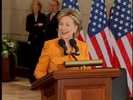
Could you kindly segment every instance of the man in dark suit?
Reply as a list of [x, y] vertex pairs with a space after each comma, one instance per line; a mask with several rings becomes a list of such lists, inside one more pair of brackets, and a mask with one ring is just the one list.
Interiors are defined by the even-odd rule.
[[58, 37], [58, 30], [57, 32], [58, 28], [58, 22], [57, 18], [59, 11], [60, 6], [60, 2], [57, 0], [50, 0], [49, 3], [49, 11], [50, 11], [48, 15], [47, 16], [46, 31], [46, 36], [47, 34], [46, 39], [47, 40], [53, 39], [57, 37]]
[[40, 2], [38, 1], [33, 1], [32, 4], [31, 9], [32, 7], [32, 12], [27, 16], [26, 23], [26, 31], [29, 32], [28, 42], [29, 48], [29, 63], [28, 67], [30, 68], [30, 82], [32, 83], [35, 79], [33, 75], [34, 70], [37, 62], [38, 62], [38, 59], [40, 55], [42, 47], [44, 43], [46, 35], [45, 37], [46, 18], [46, 16], [42, 13], [41, 12], [41, 7], [42, 7]]

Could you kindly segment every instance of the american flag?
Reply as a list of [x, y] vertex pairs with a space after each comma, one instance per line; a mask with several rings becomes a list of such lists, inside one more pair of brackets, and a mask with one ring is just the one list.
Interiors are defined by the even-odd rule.
[[133, 16], [131, 14], [131, 2], [128, 0], [115, 0], [114, 3], [113, 7], [112, 8], [110, 20], [110, 28], [112, 32], [112, 45], [114, 50], [115, 60], [116, 62], [117, 60], [117, 64], [118, 68], [119, 66], [126, 69], [127, 70], [128, 84], [130, 95], [132, 95], [132, 78], [133, 80], [132, 69], [133, 65], [132, 60], [132, 48], [133, 50], [132, 41], [133, 37], [132, 36], [133, 23], [131, 22], [131, 18], [133, 21]]
[[78, 10], [79, 12], [79, 4], [77, 0], [63, 0], [62, 7], [63, 8], [69, 8], [74, 10]]
[[[80, 11], [80, 9], [79, 4], [77, 0], [63, 0], [62, 5], [62, 9], [67, 8], [75, 10]], [[80, 33], [78, 37], [79, 40], [85, 41], [85, 38], [83, 30], [81, 29]]]
[[105, 1], [103, 0], [93, 0], [92, 3], [90, 18], [90, 22], [88, 26], [88, 34], [86, 36], [86, 41], [89, 47], [90, 47], [89, 54], [90, 52], [90, 57], [93, 59], [102, 59], [103, 61], [103, 67], [112, 67], [113, 65], [112, 60], [113, 62], [112, 49], [111, 43], [110, 32], [108, 26], [108, 21], [106, 11], [105, 5]]

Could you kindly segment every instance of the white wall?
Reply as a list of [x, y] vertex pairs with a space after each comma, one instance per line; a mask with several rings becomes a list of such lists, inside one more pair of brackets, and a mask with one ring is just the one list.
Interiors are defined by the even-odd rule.
[[[30, 7], [32, 0], [2, 0], [2, 33], [10, 36], [11, 38], [22, 41], [26, 41], [28, 36], [28, 34], [25, 29], [25, 23], [27, 14], [30, 12]], [[87, 29], [88, 21], [89, 23], [89, 18], [91, 3], [92, 0], [79, 0], [80, 8], [82, 16], [83, 28], [85, 30]], [[43, 7], [43, 11], [44, 13], [48, 13], [48, 0], [40, 0], [42, 3]], [[108, 12], [112, 4], [112, 0], [105, 0], [106, 2], [107, 10]], [[62, 0], [61, 1], [62, 3]]]

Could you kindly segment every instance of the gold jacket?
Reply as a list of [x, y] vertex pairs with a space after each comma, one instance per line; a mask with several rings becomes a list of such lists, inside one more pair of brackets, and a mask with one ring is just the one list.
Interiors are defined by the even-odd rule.
[[[55, 38], [57, 39], [50, 40], [46, 42], [45, 43], [41, 53], [41, 55], [38, 62], [34, 72], [34, 77], [35, 75], [36, 79], [39, 79], [44, 76], [51, 72], [52, 72], [64, 67], [64, 62], [67, 61], [74, 61], [74, 58], [70, 55], [64, 55], [64, 51], [63, 49], [58, 43], [59, 38]], [[76, 40], [78, 48], [79, 48], [80, 54], [81, 55], [75, 57], [79, 60], [89, 60], [88, 49], [87, 45], [86, 43], [82, 41]]]

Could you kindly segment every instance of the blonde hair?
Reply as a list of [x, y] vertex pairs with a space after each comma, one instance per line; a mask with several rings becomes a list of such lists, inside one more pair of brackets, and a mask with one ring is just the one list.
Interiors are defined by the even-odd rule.
[[74, 37], [77, 37], [80, 32], [81, 28], [81, 23], [80, 12], [79, 11], [67, 8], [63, 9], [62, 9], [58, 15], [58, 19], [59, 21], [62, 17], [66, 16], [70, 16], [73, 20], [75, 24], [76, 26], [77, 24], [78, 29], [77, 30], [75, 34], [74, 32]]
[[40, 1], [38, 0], [33, 0], [31, 6], [32, 12], [33, 10], [32, 6], [34, 5], [38, 5], [39, 7], [39, 11], [41, 11], [42, 7], [42, 5]]

